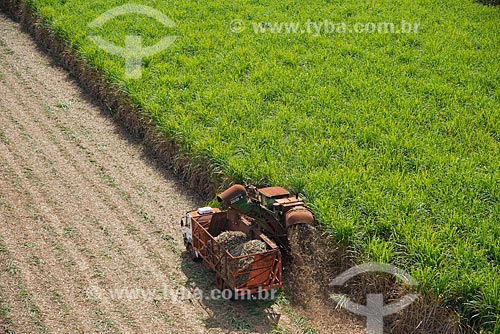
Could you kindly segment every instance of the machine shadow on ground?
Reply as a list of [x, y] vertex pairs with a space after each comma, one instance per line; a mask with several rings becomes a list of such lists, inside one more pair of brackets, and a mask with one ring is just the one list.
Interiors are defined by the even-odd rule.
[[274, 300], [238, 300], [234, 301], [222, 298], [214, 299], [210, 297], [210, 292], [216, 289], [215, 280], [215, 273], [211, 271], [204, 265], [203, 261], [193, 261], [187, 252], [183, 252], [181, 268], [188, 279], [185, 285], [186, 289], [194, 294], [199, 293], [203, 298], [193, 298], [193, 303], [199, 303], [204, 308], [208, 315], [204, 322], [207, 329], [218, 328], [228, 332], [239, 331], [250, 331], [254, 333], [268, 333], [273, 332], [276, 328], [280, 319], [280, 314], [273, 310], [273, 305], [277, 302]]

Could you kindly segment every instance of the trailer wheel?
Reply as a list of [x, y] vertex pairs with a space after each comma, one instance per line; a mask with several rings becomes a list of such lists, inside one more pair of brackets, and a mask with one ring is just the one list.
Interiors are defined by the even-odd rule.
[[[232, 288], [222, 279], [221, 292], [223, 295], [224, 296], [230, 301], [235, 301], [239, 300], [236, 296], [236, 290]], [[223, 294], [228, 294], [226, 295]]]
[[186, 248], [191, 259], [195, 262], [199, 261], [200, 259], [200, 257], [199, 257], [191, 243], [188, 243], [186, 246]]

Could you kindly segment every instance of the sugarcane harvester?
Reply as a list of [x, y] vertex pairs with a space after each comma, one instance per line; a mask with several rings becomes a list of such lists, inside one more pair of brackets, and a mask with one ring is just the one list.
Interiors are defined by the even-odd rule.
[[296, 195], [291, 195], [289, 191], [281, 187], [275, 186], [274, 187], [258, 188], [252, 185], [245, 187], [241, 185], [234, 185], [219, 195], [217, 199], [223, 206], [227, 210], [232, 214], [238, 214], [247, 216], [254, 223], [265, 233], [278, 243], [281, 248], [285, 250], [287, 243], [287, 232], [290, 227], [297, 224], [314, 224], [314, 217], [310, 210], [305, 207], [302, 199]]
[[233, 185], [216, 197], [223, 209], [207, 207], [186, 213], [186, 229], [184, 233], [184, 243], [193, 260], [202, 259], [206, 266], [216, 273], [216, 284], [219, 289], [230, 289], [236, 296], [252, 294], [261, 291], [282, 288], [282, 251], [287, 249], [287, 230], [296, 224], [314, 224], [313, 214], [306, 208], [302, 199], [281, 187], [258, 188], [252, 185], [245, 187], [241, 185]]

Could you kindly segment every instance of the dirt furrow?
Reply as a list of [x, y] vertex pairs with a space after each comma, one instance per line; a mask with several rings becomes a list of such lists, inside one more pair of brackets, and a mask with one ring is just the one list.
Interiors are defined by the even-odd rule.
[[[23, 328], [25, 332], [34, 333], [45, 330], [45, 328], [37, 315], [34, 314], [32, 306], [34, 305], [32, 298], [28, 293], [25, 283], [19, 273], [16, 260], [10, 252], [4, 240], [4, 236], [0, 236], [0, 283], [0, 296], [1, 302], [0, 311], [2, 315], [0, 318], [0, 333], [8, 333], [15, 332], [17, 328]], [[7, 217], [3, 209], [0, 213], [0, 220], [5, 221]], [[8, 202], [3, 202], [2, 207], [10, 206]]]
[[[46, 206], [42, 203], [36, 204], [27, 189], [22, 182], [22, 176], [17, 175], [14, 169], [10, 168], [12, 162], [10, 154], [0, 148], [0, 152], [7, 163], [6, 170], [10, 175], [10, 179], [15, 182], [9, 184], [2, 181], [2, 189], [9, 192], [11, 201], [9, 209], [2, 213], [3, 218], [0, 224], [2, 230], [1, 234], [14, 264], [15, 273], [19, 275], [20, 283], [18, 289], [24, 293], [31, 296], [36, 307], [30, 312], [42, 318], [46, 323], [50, 323], [53, 330], [62, 330], [66, 327], [70, 327], [77, 332], [83, 332], [76, 329], [74, 321], [69, 322], [68, 326], [61, 322], [67, 320], [67, 313], [64, 309], [66, 302], [70, 303], [76, 299], [74, 294], [62, 300], [61, 292], [69, 293], [73, 286], [66, 286], [67, 272], [60, 272], [57, 261], [67, 263], [64, 255], [60, 253], [60, 259], [55, 259], [62, 250], [59, 245], [55, 244], [51, 238], [46, 236], [50, 233], [50, 228], [45, 222], [50, 218], [50, 213], [44, 213], [38, 210]], [[47, 252], [47, 249], [57, 249], [59, 252]], [[24, 211], [29, 206], [30, 211]]]
[[[150, 182], [148, 185], [139, 184], [136, 186], [129, 187], [129, 184], [134, 184], [136, 179], [127, 172], [134, 169], [129, 169], [124, 172], [124, 168], [129, 166], [120, 166], [113, 161], [105, 166], [96, 161], [105, 161], [109, 160], [109, 155], [104, 155], [100, 151], [95, 149], [95, 145], [89, 145], [83, 142], [88, 138], [91, 139], [94, 137], [82, 136], [74, 127], [81, 127], [81, 121], [75, 120], [74, 124], [67, 124], [63, 123], [56, 117], [50, 117], [53, 124], [43, 124], [45, 130], [50, 127], [62, 130], [67, 137], [70, 136], [72, 140], [68, 140], [59, 133], [51, 133], [53, 137], [59, 139], [56, 143], [62, 154], [71, 160], [72, 165], [83, 175], [88, 183], [94, 183], [93, 187], [99, 187], [100, 193], [107, 197], [105, 202], [111, 202], [120, 201], [120, 204], [126, 207], [135, 205], [135, 211], [144, 211], [136, 213], [144, 218], [148, 218], [148, 211], [136, 202], [147, 194], [148, 199], [152, 199], [150, 188], [156, 186]], [[85, 165], [85, 158], [93, 162], [95, 169], [99, 172], [101, 177], [112, 187], [102, 187], [102, 182], [96, 182], [92, 178], [94, 171], [91, 171], [89, 178], [88, 168]], [[163, 204], [159, 203], [157, 198], [153, 200], [142, 201], [151, 208], [155, 204], [161, 208]], [[149, 217], [151, 221], [151, 226], [157, 230], [165, 227], [165, 224], [157, 225], [155, 217]], [[167, 222], [163, 221], [167, 224], [173, 222], [177, 224], [179, 216], [170, 214]], [[21, 76], [26, 78], [33, 78], [33, 73], [24, 70], [21, 72], [16, 72]], [[78, 147], [81, 152], [77, 152], [72, 150], [66, 150], [65, 145], [74, 144], [75, 148]], [[46, 123], [37, 112], [29, 114], [33, 117], [39, 117], [36, 123]], [[40, 99], [41, 103], [49, 103], [49, 101], [44, 101], [43, 97], [37, 93]], [[140, 196], [135, 196], [134, 188], [141, 191]], [[104, 131], [95, 131], [93, 135], [107, 133]], [[44, 87], [47, 91], [51, 89], [50, 86]], [[124, 180], [119, 184], [114, 180]], [[124, 214], [129, 215], [129, 211], [125, 210]], [[66, 143], [59, 143], [66, 139]], [[117, 197], [110, 200], [110, 196]], [[87, 115], [87, 113], [82, 113], [81, 116]], [[169, 203], [168, 198], [164, 203]], [[175, 227], [169, 224], [169, 228]], [[134, 164], [133, 158], [130, 163]], [[75, 108], [69, 108], [71, 111]], [[149, 234], [153, 231], [147, 231]], [[90, 151], [87, 147], [91, 147]]]
[[[64, 206], [64, 209], [61, 209], [60, 203], [64, 203], [64, 198], [70, 198], [70, 194], [66, 193], [67, 189], [60, 185], [57, 179], [50, 180], [46, 176], [51, 174], [43, 169], [41, 165], [16, 156], [17, 161], [13, 162], [11, 160], [10, 154], [4, 152], [3, 155], [6, 159], [11, 161], [13, 168], [20, 167], [25, 170], [29, 170], [29, 191], [25, 190], [26, 197], [34, 197], [39, 199], [37, 205], [34, 201], [25, 207], [26, 210], [36, 210], [42, 213], [33, 213], [34, 218], [43, 219], [44, 223], [44, 227], [51, 235], [52, 243], [56, 243], [59, 250], [65, 253], [64, 266], [68, 263], [74, 263], [78, 269], [76, 273], [72, 274], [73, 265], [64, 274], [71, 277], [74, 281], [86, 280], [78, 286], [79, 291], [85, 291], [91, 284], [92, 278], [98, 273], [103, 273], [99, 270], [104, 264], [102, 263], [92, 264], [93, 259], [100, 256], [101, 249], [106, 249], [106, 245], [100, 245], [104, 242], [95, 242], [103, 238], [99, 228], [94, 227], [95, 235], [91, 236], [93, 239], [84, 238], [84, 242], [82, 245], [80, 238], [71, 240], [63, 237], [65, 233], [71, 234], [74, 226], [58, 220], [58, 216], [71, 217], [72, 214], [78, 217], [84, 217], [88, 215], [84, 212], [79, 212], [79, 209], [73, 205]], [[41, 183], [49, 184], [48, 189], [53, 189], [53, 191], [42, 190], [42, 192], [37, 192], [37, 183]], [[94, 244], [98, 251], [90, 251], [87, 246]], [[40, 173], [45, 174], [45, 177], [42, 182]], [[122, 307], [112, 308], [121, 310], [125, 308], [123, 304]], [[35, 233], [31, 241], [35, 241], [37, 237]], [[80, 224], [75, 224], [81, 226], [85, 226], [85, 221]], [[68, 299], [74, 299], [74, 296], [69, 296]], [[20, 142], [15, 143], [22, 148]], [[50, 165], [55, 163], [49, 160]], [[82, 206], [86, 211], [88, 207]], [[30, 149], [25, 147], [26, 152]], [[21, 134], [17, 137], [23, 137]], [[41, 168], [41, 172], [37, 171]], [[128, 314], [127, 318], [131, 318]]]
[[[42, 143], [44, 157], [50, 157], [48, 165], [65, 166], [63, 177], [48, 178], [51, 172], [43, 171], [43, 167], [35, 161], [30, 164], [25, 161], [20, 161], [17, 168], [28, 168], [33, 175], [31, 180], [39, 179], [31, 186], [43, 188], [43, 193], [36, 197], [47, 198], [55, 203], [54, 210], [71, 221], [76, 217], [83, 216], [90, 216], [88, 211], [107, 211], [111, 214], [99, 224], [111, 240], [111, 244], [125, 244], [128, 251], [134, 255], [122, 256], [123, 250], [108, 256], [113, 258], [113, 262], [103, 263], [97, 263], [92, 271], [85, 267], [80, 270], [82, 275], [91, 273], [107, 277], [101, 281], [108, 281], [127, 286], [132, 284], [126, 280], [135, 279], [139, 280], [136, 273], [147, 274], [149, 283], [158, 288], [165, 284], [166, 279], [157, 273], [157, 270], [148, 258], [148, 252], [143, 249], [142, 245], [131, 236], [125, 239], [121, 236], [112, 235], [111, 231], [121, 234], [125, 229], [121, 228], [120, 223], [130, 220], [127, 216], [135, 215], [133, 212], [123, 213], [116, 209], [121, 206], [117, 198], [110, 198], [107, 188], [102, 191], [108, 192], [108, 196], [102, 196], [99, 183], [93, 182], [77, 161], [62, 144], [64, 140], [59, 133], [53, 132], [54, 139], [51, 144], [47, 139], [49, 135], [48, 131], [42, 127], [49, 127], [42, 115], [31, 114], [35, 110], [20, 101], [20, 105], [26, 113], [24, 122], [30, 129], [30, 135], [35, 143]], [[154, 314], [158, 307], [148, 305], [152, 301], [137, 301], [142, 305], [128, 305], [122, 302], [120, 306], [113, 309], [128, 310], [128, 315], [135, 314], [135, 323], [145, 322], [144, 316]], [[92, 193], [96, 195], [93, 200], [104, 205], [104, 207], [96, 207], [92, 205], [93, 201], [83, 198], [85, 193]], [[73, 246], [66, 241], [66, 249], [76, 261], [85, 254], [74, 254]], [[94, 236], [84, 237], [82, 232], [80, 237], [84, 247], [96, 240]], [[77, 180], [81, 178], [81, 183], [78, 187], [68, 184], [61, 184], [63, 180]], [[10, 83], [11, 94], [23, 88]], [[84, 192], [74, 202], [66, 200], [77, 195], [78, 191]], [[41, 151], [42, 147], [34, 148], [26, 147], [24, 151]], [[62, 235], [60, 223], [55, 223], [54, 230], [59, 226], [58, 234]], [[174, 318], [184, 318], [186, 314], [175, 314]], [[111, 284], [102, 283], [105, 287], [114, 288]], [[15, 141], [15, 145], [23, 147], [21, 142]], [[151, 326], [161, 326], [161, 323], [152, 323]], [[84, 222], [80, 222], [79, 227], [74, 227], [80, 230]], [[51, 217], [48, 221], [52, 222], [56, 220]], [[110, 248], [105, 244], [102, 249]], [[80, 208], [85, 208], [85, 212], [81, 212]], [[175, 308], [172, 310], [182, 310], [182, 308]], [[65, 202], [64, 206], [56, 205]], [[24, 137], [21, 133], [16, 137]], [[10, 115], [13, 119], [17, 115]], [[19, 118], [13, 120], [20, 122]], [[163, 311], [170, 309], [165, 307]], [[153, 319], [161, 319], [160, 316]]]
[[[26, 106], [21, 101], [21, 106], [27, 112], [25, 123], [29, 123], [33, 119], [38, 120], [29, 125], [34, 142], [44, 142], [44, 156], [51, 156], [50, 164], [68, 164], [72, 167], [66, 169], [67, 176], [63, 179], [71, 180], [81, 176], [86, 187], [91, 189], [83, 189], [84, 193], [93, 191], [99, 203], [104, 203], [112, 215], [102, 225], [111, 240], [111, 247], [117, 248], [119, 254], [113, 255], [114, 261], [105, 269], [98, 269], [113, 282], [121, 282], [125, 285], [124, 279], [134, 278], [136, 272], [146, 273], [150, 277], [149, 282], [152, 286], [141, 288], [157, 289], [169, 283], [165, 276], [154, 262], [168, 263], [172, 261], [151, 261], [148, 259], [159, 260], [158, 254], [162, 253], [167, 255], [173, 253], [168, 249], [155, 250], [154, 245], [168, 244], [163, 240], [150, 240], [149, 235], [156, 231], [161, 231], [159, 226], [151, 231], [143, 231], [144, 227], [151, 225], [151, 221], [136, 222], [128, 217], [135, 216], [137, 212], [130, 210], [131, 203], [127, 202], [118, 190], [118, 185], [109, 186], [92, 176], [92, 171], [81, 162], [84, 157], [76, 156], [79, 151], [73, 152], [65, 148], [73, 143], [75, 139], [69, 140], [56, 131], [52, 133], [55, 152], [51, 152], [47, 149], [50, 144], [46, 139], [49, 135], [49, 130], [51, 126], [44, 117], [36, 114], [36, 110]], [[41, 183], [53, 185], [46, 191], [45, 196], [59, 203], [69, 196], [76, 195], [79, 189], [72, 190], [72, 185], [67, 182], [56, 191], [52, 192], [53, 186], [62, 180], [52, 180]], [[79, 215], [78, 207], [72, 207], [70, 202], [63, 208], [57, 208], [70, 217], [72, 212], [75, 216]], [[133, 252], [133, 257], [128, 256], [120, 261], [120, 254], [124, 252], [118, 243], [125, 243]], [[81, 206], [93, 212], [92, 203], [85, 198], [79, 198]], [[17, 92], [22, 88], [11, 84], [11, 92]], [[128, 236], [123, 232], [132, 228], [136, 232]], [[83, 238], [84, 243], [91, 243], [93, 238]], [[116, 268], [121, 268], [120, 273], [121, 277], [114, 277], [117, 272]], [[128, 265], [130, 269], [128, 272], [123, 270]], [[184, 313], [180, 316], [189, 316]], [[141, 213], [147, 217], [146, 212]], [[14, 119], [17, 115], [11, 115]], [[173, 268], [167, 268], [171, 272]]]

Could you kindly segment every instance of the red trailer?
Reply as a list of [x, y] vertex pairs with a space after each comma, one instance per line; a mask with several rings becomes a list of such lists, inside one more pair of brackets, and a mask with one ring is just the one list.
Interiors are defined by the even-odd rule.
[[[276, 243], [262, 233], [257, 224], [253, 223], [251, 218], [231, 209], [224, 211], [214, 208], [201, 208], [196, 211], [189, 212], [186, 216], [187, 229], [184, 235], [186, 246], [193, 259], [201, 258], [207, 266], [216, 273], [216, 285], [221, 290], [230, 289], [235, 297], [252, 294], [268, 290], [278, 289], [282, 287], [282, 262], [281, 253]], [[266, 244], [266, 250], [258, 253], [236, 257], [233, 256], [217, 242], [216, 237], [224, 231], [240, 231], [244, 233], [251, 239], [258, 239]]]

